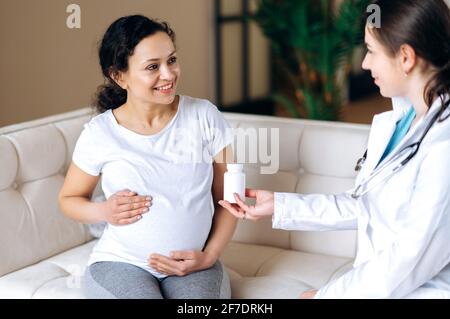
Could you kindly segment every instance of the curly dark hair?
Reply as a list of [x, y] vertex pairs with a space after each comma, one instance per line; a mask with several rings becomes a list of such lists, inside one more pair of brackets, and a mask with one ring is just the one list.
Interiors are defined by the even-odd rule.
[[128, 68], [129, 57], [133, 54], [135, 48], [142, 39], [159, 32], [163, 32], [167, 34], [175, 44], [175, 33], [166, 22], [161, 22], [153, 20], [141, 15], [132, 15], [122, 17], [113, 22], [108, 28], [101, 41], [98, 52], [100, 65], [105, 79], [105, 84], [98, 86], [93, 105], [100, 114], [109, 109], [114, 109], [125, 103], [127, 98], [127, 91], [123, 89], [113, 80], [112, 76], [118, 74], [118, 72], [126, 72]]

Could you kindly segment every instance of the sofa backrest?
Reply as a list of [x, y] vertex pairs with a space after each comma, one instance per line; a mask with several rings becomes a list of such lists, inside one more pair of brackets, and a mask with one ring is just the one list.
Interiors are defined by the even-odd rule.
[[[76, 141], [85, 123], [94, 115], [89, 107], [75, 111], [6, 127], [0, 129], [0, 275], [22, 268], [91, 240], [88, 228], [65, 217], [59, 210], [57, 197], [66, 173]], [[355, 177], [354, 164], [365, 148], [369, 127], [365, 125], [286, 119], [265, 116], [224, 113], [227, 119], [234, 128], [278, 128], [280, 140], [280, 169], [276, 174], [260, 175], [258, 163], [246, 165], [247, 186], [284, 192], [319, 193], [337, 193], [352, 187]], [[233, 240], [242, 242], [289, 248], [303, 251], [353, 257], [355, 249], [355, 232], [304, 232], [273, 230], [269, 219], [257, 222], [240, 221]], [[101, 195], [100, 182], [93, 196]]]
[[0, 129], [0, 276], [10, 272], [24, 267], [89, 241], [91, 237], [86, 227], [65, 217], [59, 210], [57, 197], [62, 186], [65, 174], [68, 167], [75, 143], [82, 129], [83, 124], [90, 119], [90, 109], [82, 110], [6, 127]]
[[[241, 129], [240, 133], [246, 132], [250, 128], [273, 129], [278, 129], [279, 139], [279, 171], [274, 174], [261, 174], [260, 166], [268, 167], [267, 163], [246, 164], [247, 187], [283, 192], [338, 194], [353, 187], [356, 176], [354, 169], [356, 161], [363, 153], [366, 147], [370, 126], [368, 125], [280, 118], [267, 116], [236, 114], [229, 113], [225, 116], [234, 129]], [[292, 249], [307, 252], [325, 254], [353, 258], [356, 251], [356, 231], [338, 231], [316, 232], [292, 231], [272, 230], [270, 218], [256, 222], [241, 220], [232, 240], [248, 243], [254, 243]], [[263, 138], [263, 143], [258, 141], [259, 145], [267, 144], [266, 149], [270, 150], [270, 139], [265, 140], [263, 131], [258, 138]], [[233, 146], [237, 146], [236, 139]], [[271, 154], [272, 150], [266, 153]]]

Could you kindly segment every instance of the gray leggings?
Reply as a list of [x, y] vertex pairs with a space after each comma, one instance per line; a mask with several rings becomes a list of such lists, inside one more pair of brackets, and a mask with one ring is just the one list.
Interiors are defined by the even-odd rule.
[[189, 274], [185, 276], [170, 276], [160, 279], [156, 278], [147, 271], [131, 264], [119, 262], [98, 262], [89, 266], [86, 270], [82, 286], [84, 294], [88, 299], [161, 299], [165, 298], [170, 299], [231, 299], [230, 284], [228, 276], [221, 263], [217, 262], [210, 268]]

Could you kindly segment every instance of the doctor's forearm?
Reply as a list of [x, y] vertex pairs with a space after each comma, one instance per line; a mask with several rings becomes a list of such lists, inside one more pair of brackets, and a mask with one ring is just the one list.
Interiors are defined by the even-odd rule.
[[204, 251], [211, 254], [217, 260], [220, 256], [228, 243], [231, 239], [234, 233], [237, 224], [237, 220], [232, 214], [228, 213], [226, 209], [220, 206], [216, 206], [212, 228]]
[[356, 201], [346, 193], [335, 195], [309, 194], [281, 193], [275, 193], [274, 200], [274, 213], [272, 223], [274, 228], [289, 230], [321, 231], [326, 230], [353, 230], [357, 228], [356, 205]]

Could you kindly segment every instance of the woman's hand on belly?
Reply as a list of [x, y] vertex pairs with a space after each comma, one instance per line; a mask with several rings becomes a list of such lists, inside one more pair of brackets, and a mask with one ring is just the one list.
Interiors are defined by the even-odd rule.
[[144, 213], [148, 212], [151, 205], [151, 196], [140, 196], [136, 193], [128, 190], [123, 190], [115, 193], [109, 197], [107, 201], [103, 202], [103, 212], [104, 220], [110, 224], [118, 226], [131, 224], [139, 221]]
[[169, 257], [154, 253], [149, 256], [148, 263], [155, 270], [162, 274], [169, 275], [184, 276], [194, 272], [212, 267], [218, 257], [207, 252], [192, 250], [188, 250], [186, 251], [177, 251], [171, 252], [170, 257]]

